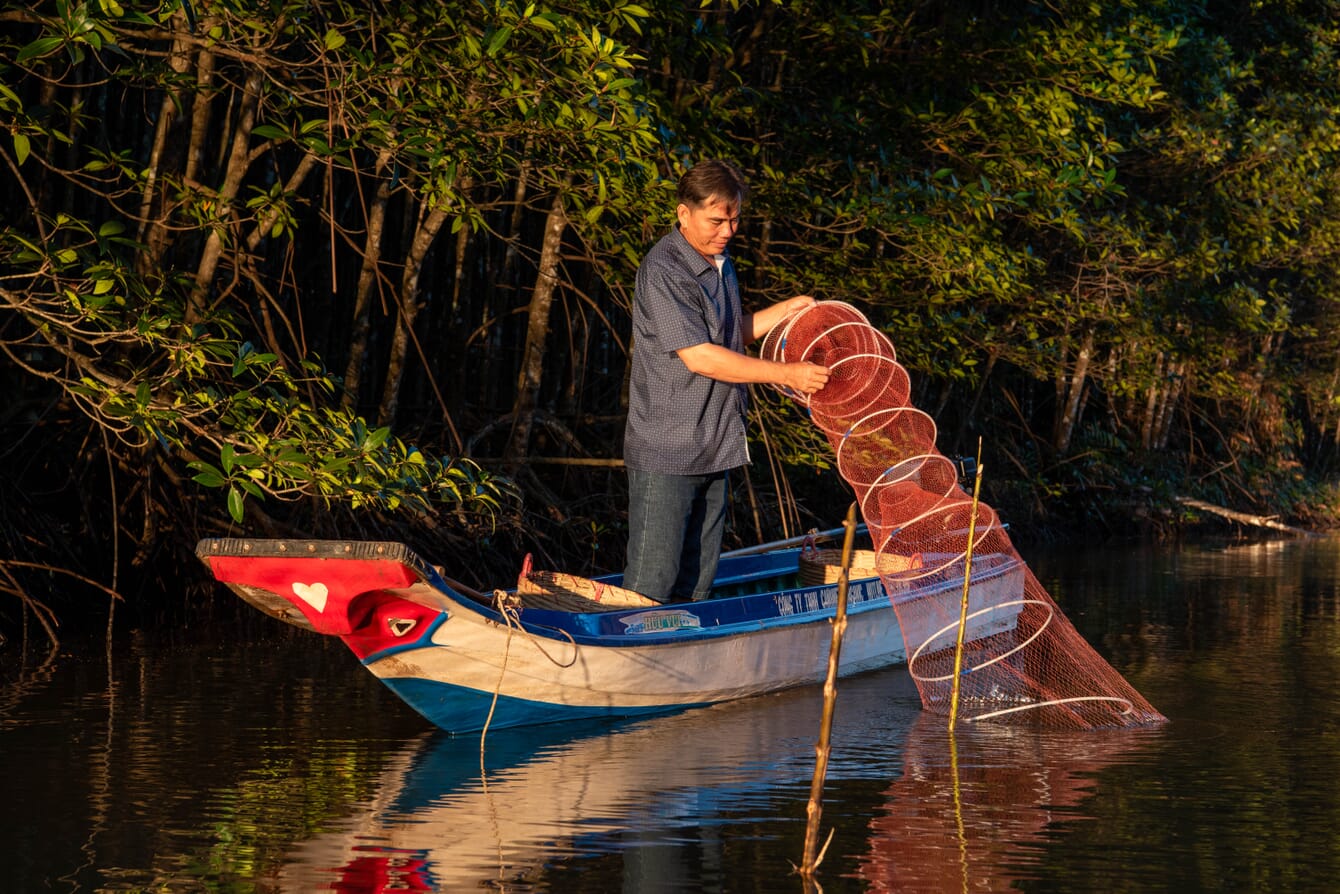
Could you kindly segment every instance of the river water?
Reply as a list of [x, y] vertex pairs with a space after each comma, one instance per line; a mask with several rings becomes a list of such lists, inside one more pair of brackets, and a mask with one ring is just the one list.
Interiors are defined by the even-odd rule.
[[[0, 816], [0, 891], [345, 892], [493, 890], [524, 892], [799, 892], [806, 810], [819, 727], [821, 692], [816, 688], [635, 722], [491, 732], [485, 740], [437, 735], [361, 668], [339, 643], [276, 624], [263, 635], [185, 631], [167, 637], [129, 636], [105, 654], [63, 655], [46, 665], [22, 656], [12, 639], [0, 652], [0, 755], [4, 768]], [[1155, 730], [1061, 734], [983, 724], [949, 737], [939, 719], [923, 714], [907, 672], [900, 668], [842, 681], [823, 805], [823, 835], [833, 834], [812, 889], [827, 892], [956, 891], [1118, 892], [1335, 891], [1340, 885], [1340, 539], [1220, 547], [1119, 548], [1024, 555], [1076, 628], [1171, 721]]]

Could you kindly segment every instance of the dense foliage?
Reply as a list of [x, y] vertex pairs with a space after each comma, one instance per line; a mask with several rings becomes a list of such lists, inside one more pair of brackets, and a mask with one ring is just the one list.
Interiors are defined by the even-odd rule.
[[[1340, 446], [1340, 328], [1337, 324], [1340, 38], [1329, 3], [1128, 1], [977, 3], [573, 0], [567, 4], [200, 0], [146, 4], [59, 1], [0, 5], [0, 373], [5, 387], [0, 588], [51, 625], [44, 589], [73, 579], [114, 590], [182, 566], [196, 537], [219, 532], [404, 537], [484, 583], [509, 572], [527, 549], [574, 570], [617, 570], [622, 557], [619, 455], [632, 273], [643, 251], [669, 226], [674, 179], [697, 158], [727, 156], [747, 169], [754, 187], [736, 249], [750, 303], [802, 292], [854, 302], [891, 335], [948, 453], [984, 453], [987, 499], [1019, 523], [1119, 530], [1134, 516], [1171, 517], [1178, 494], [1295, 519], [1321, 518]], [[737, 481], [734, 528], [745, 540], [830, 525], [846, 502], [821, 443], [782, 399], [757, 395], [755, 466]]]

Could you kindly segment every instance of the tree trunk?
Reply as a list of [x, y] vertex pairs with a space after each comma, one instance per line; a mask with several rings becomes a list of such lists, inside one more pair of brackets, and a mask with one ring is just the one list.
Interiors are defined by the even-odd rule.
[[1054, 394], [1055, 412], [1053, 420], [1052, 443], [1056, 440], [1059, 421], [1066, 403], [1067, 389], [1066, 370], [1071, 351], [1072, 337], [1068, 330], [1060, 339], [1057, 351], [1058, 358], [1053, 376], [1052, 386]]
[[1168, 364], [1168, 373], [1160, 410], [1156, 419], [1156, 427], [1152, 441], [1155, 449], [1165, 449], [1169, 439], [1174, 412], [1182, 394], [1185, 379], [1186, 361]]
[[[529, 177], [530, 165], [523, 163], [518, 173], [513, 195], [507, 245], [500, 272], [486, 271], [485, 278], [490, 285], [482, 294], [483, 298], [480, 315], [482, 329], [481, 336], [482, 356], [477, 379], [481, 385], [478, 395], [479, 402], [485, 406], [492, 407], [500, 403], [500, 384], [504, 377], [499, 371], [504, 328], [501, 322], [507, 313], [504, 308], [513, 294], [513, 287], [519, 293], [520, 289], [516, 282], [519, 278], [518, 267], [519, 252], [518, 247], [522, 242], [521, 230]], [[485, 265], [492, 265], [487, 254], [484, 259]]]
[[510, 461], [518, 461], [528, 454], [533, 417], [543, 373], [546, 344], [563, 234], [567, 225], [561, 189], [556, 192], [546, 221], [538, 273], [528, 310], [528, 324], [513, 413], [514, 426], [503, 457]]
[[[515, 268], [519, 253], [518, 248], [522, 241], [521, 228], [525, 206], [525, 200], [532, 163], [528, 158], [523, 160], [519, 170], [513, 196], [513, 204], [503, 265], [504, 278]], [[527, 152], [531, 149], [528, 143]]]
[[[137, 258], [140, 273], [161, 268], [161, 260], [169, 240], [169, 231], [164, 222], [162, 213], [154, 214], [153, 208], [169, 145], [169, 136], [176, 122], [178, 110], [183, 100], [183, 91], [179, 87], [165, 92], [161, 103], [153, 142], [148, 161], [139, 214], [140, 224], [136, 239], [147, 247]], [[191, 61], [189, 49], [185, 40], [174, 38], [168, 57], [168, 65], [174, 73], [183, 74], [190, 69]], [[184, 13], [178, 12], [172, 16], [170, 26], [174, 34], [183, 34], [186, 26]], [[197, 85], [201, 79], [198, 73]]]
[[457, 234], [454, 257], [454, 274], [452, 288], [451, 311], [449, 322], [452, 327], [458, 326], [458, 317], [461, 312], [460, 302], [465, 276], [467, 254], [470, 242], [471, 227], [462, 226]]
[[366, 230], [360, 272], [356, 288], [349, 352], [344, 378], [343, 406], [347, 409], [356, 408], [363, 369], [367, 361], [367, 347], [371, 327], [370, 318], [371, 299], [374, 287], [380, 282], [379, 268], [391, 180], [383, 175], [391, 156], [390, 149], [383, 149], [374, 165], [373, 176], [378, 182], [371, 206], [367, 211]]
[[1155, 423], [1162, 385], [1165, 362], [1164, 356], [1161, 351], [1157, 356], [1152, 380], [1147, 391], [1146, 400], [1141, 422], [1140, 437], [1141, 449], [1145, 451], [1152, 449]]
[[214, 75], [216, 56], [210, 49], [204, 48], [198, 52], [196, 59], [196, 84], [192, 96], [193, 104], [191, 130], [184, 167], [183, 181], [189, 188], [200, 179], [200, 170], [209, 136], [211, 120]]
[[222, 257], [224, 242], [221, 231], [230, 227], [233, 221], [233, 206], [250, 163], [248, 151], [251, 131], [254, 125], [262, 76], [258, 69], [249, 75], [244, 86], [241, 105], [223, 182], [216, 196], [217, 220], [206, 241], [195, 276], [195, 281], [186, 310], [186, 322], [190, 324], [198, 321], [203, 314], [207, 296]]
[[1334, 436], [1336, 444], [1340, 446], [1340, 418], [1333, 417], [1331, 410], [1335, 405], [1335, 400], [1337, 389], [1340, 384], [1340, 367], [1337, 367], [1333, 372], [1322, 409], [1321, 420], [1319, 427], [1319, 440], [1324, 437], [1326, 429], [1330, 426], [1334, 426]]
[[394, 423], [398, 407], [399, 396], [409, 344], [414, 337], [413, 330], [415, 320], [422, 305], [419, 299], [419, 281], [425, 257], [449, 215], [447, 208], [438, 207], [420, 217], [405, 263], [399, 291], [399, 316], [392, 342], [385, 384], [378, 415], [379, 425], [390, 425]]
[[1064, 400], [1058, 412], [1053, 445], [1058, 453], [1063, 455], [1069, 450], [1079, 415], [1080, 402], [1087, 380], [1087, 370], [1091, 362], [1094, 346], [1094, 337], [1092, 331], [1088, 331], [1084, 336], [1074, 362], [1074, 367], [1067, 384], [1062, 390]]

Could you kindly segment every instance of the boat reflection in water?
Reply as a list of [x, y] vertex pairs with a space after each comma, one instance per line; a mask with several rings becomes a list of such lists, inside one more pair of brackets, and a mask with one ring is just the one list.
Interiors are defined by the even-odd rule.
[[[278, 875], [275, 891], [333, 890], [366, 894], [390, 890], [527, 889], [542, 868], [575, 857], [621, 852], [629, 891], [639, 875], [653, 879], [655, 890], [700, 890], [696, 867], [675, 865], [691, 857], [674, 851], [702, 830], [714, 827], [727, 839], [730, 824], [753, 819], [776, 823], [783, 810], [794, 818], [797, 861], [822, 709], [822, 688], [809, 687], [663, 716], [613, 723], [563, 724], [489, 732], [484, 743], [485, 772], [481, 777], [479, 736], [450, 737], [434, 732], [409, 742], [385, 767], [375, 798], [349, 819], [326, 824], [327, 832], [294, 846]], [[866, 777], [872, 792], [897, 773], [902, 738], [920, 712], [919, 696], [905, 670], [892, 668], [842, 681], [828, 779]], [[778, 858], [779, 874], [790, 872], [786, 860]]]
[[[479, 738], [429, 734], [412, 741], [387, 764], [374, 799], [321, 834], [294, 846], [275, 880], [278, 892], [329, 890], [363, 894], [396, 890], [448, 891], [462, 889], [543, 890], [540, 873], [569, 859], [621, 852], [623, 890], [730, 890], [729, 878], [706, 884], [704, 867], [681, 865], [703, 859], [705, 839], [729, 840], [731, 824], [788, 821], [781, 834], [794, 837], [796, 853], [776, 858], [780, 878], [799, 857], [805, 801], [813, 769], [823, 693], [813, 687], [663, 717], [583, 726], [568, 724], [488, 734], [481, 776]], [[841, 803], [825, 803], [824, 826], [842, 825], [847, 841], [854, 827], [870, 824], [869, 852], [858, 858], [829, 853], [820, 871], [850, 872], [854, 865], [874, 890], [958, 890], [961, 845], [944, 720], [924, 714], [907, 671], [897, 668], [843, 681], [840, 692], [827, 780], [864, 779], [872, 795], [893, 778], [885, 813], [871, 822], [868, 801], [854, 814]], [[1054, 807], [1080, 799], [1115, 741], [1103, 733], [1043, 737], [1007, 727], [958, 736], [960, 783], [971, 871], [978, 880], [1000, 874], [995, 864], [1014, 843], [1036, 840]], [[971, 770], [961, 760], [971, 752]]]
[[1076, 829], [1057, 826], [1093, 818], [1082, 806], [1100, 788], [1099, 772], [1114, 765], [1131, 763], [1162, 736], [1162, 728], [1086, 731], [1058, 731], [1013, 724], [961, 724], [951, 737], [944, 718], [926, 714], [917, 718], [904, 741], [902, 774], [887, 789], [886, 801], [870, 824], [869, 853], [861, 859], [858, 873], [875, 892], [1013, 891], [1018, 880], [1036, 878], [1044, 845]]

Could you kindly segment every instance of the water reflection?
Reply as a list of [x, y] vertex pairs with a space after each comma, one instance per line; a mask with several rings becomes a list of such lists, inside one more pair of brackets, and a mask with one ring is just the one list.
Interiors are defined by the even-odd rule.
[[[1, 891], [282, 891], [494, 890], [545, 892], [801, 892], [790, 865], [800, 860], [820, 709], [818, 688], [635, 723], [495, 732], [489, 736], [482, 777], [477, 739], [435, 736], [336, 643], [294, 632], [254, 643], [202, 632], [192, 640], [122, 642], [113, 656], [64, 654], [50, 664], [0, 651], [0, 752], [7, 768], [0, 805]], [[818, 876], [824, 892], [1010, 890], [1053, 892], [1331, 891], [1340, 869], [1340, 540], [1207, 548], [1078, 550], [1027, 559], [1083, 635], [1172, 721], [1160, 730], [1059, 735], [1012, 727], [960, 727], [953, 749], [938, 719], [924, 715], [906, 670], [897, 669], [842, 682], [823, 812], [824, 833], [835, 832]]]
[[[702, 890], [699, 872], [679, 859], [655, 860], [652, 848], [705, 839], [703, 829], [753, 819], [775, 821], [779, 795], [807, 786], [813, 770], [820, 709], [819, 690], [810, 689], [625, 724], [499, 731], [486, 738], [482, 775], [478, 740], [429, 735], [411, 742], [392, 759], [378, 786], [378, 795], [356, 814], [324, 834], [295, 846], [278, 875], [282, 891], [382, 892], [401, 884], [409, 890], [453, 890], [483, 886], [508, 890], [538, 890], [540, 870], [554, 861], [598, 852], [621, 853], [624, 876], [649, 875], [625, 890]], [[836, 735], [840, 744], [830, 763], [829, 778], [886, 777], [896, 769], [898, 742], [920, 714], [913, 685], [902, 671], [865, 676], [844, 686]]]
[[[812, 691], [582, 732], [548, 743], [511, 732], [490, 737], [482, 777], [476, 741], [427, 736], [414, 741], [392, 759], [378, 786], [378, 795], [352, 817], [289, 852], [277, 879], [283, 891], [334, 890], [362, 894], [395, 890], [456, 890], [483, 886], [510, 891], [551, 890], [546, 868], [598, 852], [618, 854], [624, 891], [741, 890], [739, 884], [709, 885], [685, 859], [685, 844], [702, 845], [715, 825], [775, 821], [779, 797], [793, 801], [812, 773], [818, 717], [818, 694]], [[1013, 880], [1036, 875], [1039, 845], [1093, 792], [1098, 772], [1157, 743], [1158, 730], [1067, 733], [982, 724], [949, 737], [943, 719], [918, 712], [904, 672], [891, 672], [850, 681], [843, 688], [829, 782], [855, 778], [892, 780], [879, 807], [850, 809], [828, 794], [825, 820], [847, 826], [839, 850], [861, 850], [854, 874], [876, 891], [1004, 890]], [[798, 843], [804, 828], [796, 818], [784, 837]], [[654, 860], [656, 846], [680, 850]], [[907, 698], [890, 698], [890, 690], [909, 689]]]
[[1017, 880], [1035, 878], [1041, 870], [1042, 845], [1061, 834], [1058, 821], [1085, 816], [1081, 806], [1099, 784], [1098, 773], [1119, 762], [1131, 763], [1141, 750], [1156, 747], [1164, 728], [1078, 732], [1047, 730], [1011, 725], [975, 724], [948, 733], [942, 718], [923, 715], [915, 721], [905, 743], [902, 773], [885, 792], [886, 802], [872, 821], [869, 853], [860, 860], [859, 876], [872, 884], [869, 890], [909, 892], [996, 891], [1013, 889]]

